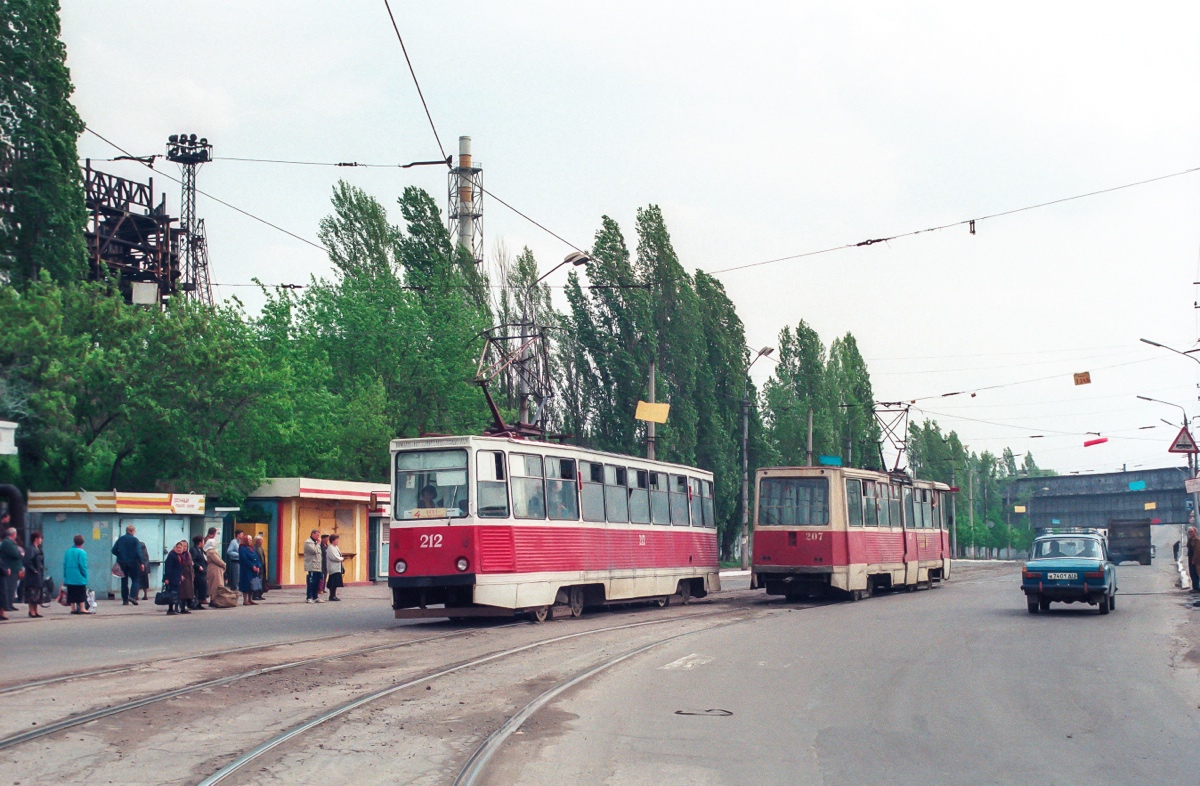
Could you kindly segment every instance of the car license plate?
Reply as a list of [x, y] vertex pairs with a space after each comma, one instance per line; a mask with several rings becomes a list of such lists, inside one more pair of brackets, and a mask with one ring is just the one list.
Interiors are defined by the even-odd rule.
[[1047, 580], [1074, 580], [1078, 579], [1078, 573], [1051, 572], [1047, 574]]

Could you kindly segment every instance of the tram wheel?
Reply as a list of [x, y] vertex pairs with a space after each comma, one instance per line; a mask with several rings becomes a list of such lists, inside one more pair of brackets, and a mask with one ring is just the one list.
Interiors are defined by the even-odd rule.
[[582, 587], [572, 587], [569, 591], [569, 606], [570, 614], [573, 618], [577, 618], [582, 615], [584, 607], [584, 595]]
[[546, 622], [551, 617], [550, 606], [542, 606], [531, 610], [530, 613], [531, 619], [536, 623], [540, 624]]
[[657, 598], [653, 601], [658, 608], [666, 608], [669, 604], [669, 597], [661, 597]]

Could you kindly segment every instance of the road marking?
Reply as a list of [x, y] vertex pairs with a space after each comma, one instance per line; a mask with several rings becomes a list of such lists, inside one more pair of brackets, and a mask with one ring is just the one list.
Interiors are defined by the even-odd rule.
[[658, 668], [661, 670], [685, 670], [704, 665], [714, 661], [713, 657], [693, 653], [678, 659]]

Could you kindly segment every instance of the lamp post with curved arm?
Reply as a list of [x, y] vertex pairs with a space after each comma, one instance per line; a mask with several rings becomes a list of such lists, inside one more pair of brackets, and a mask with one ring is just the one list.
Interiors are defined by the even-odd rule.
[[748, 457], [749, 371], [757, 360], [774, 352], [774, 347], [763, 347], [757, 352], [746, 368], [746, 377], [744, 381], [744, 393], [742, 403], [742, 514], [740, 544], [741, 560], [741, 569], [746, 571], [749, 567], [749, 540], [748, 517], [749, 486]]

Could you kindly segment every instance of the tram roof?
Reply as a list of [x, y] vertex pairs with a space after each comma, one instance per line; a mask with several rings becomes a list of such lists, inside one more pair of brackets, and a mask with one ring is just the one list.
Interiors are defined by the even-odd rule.
[[[812, 466], [783, 466], [761, 467], [755, 472], [765, 472], [818, 471], [823, 474], [827, 472], [838, 471], [848, 473], [851, 477], [862, 478], [871, 478], [882, 481], [893, 482], [897, 480], [896, 475], [883, 471], [841, 466], [814, 465]], [[902, 485], [917, 485], [921, 487], [930, 487], [942, 491], [948, 491], [952, 488], [946, 484], [930, 479], [913, 478], [906, 475]]]
[[442, 447], [467, 447], [481, 445], [501, 445], [525, 449], [535, 448], [541, 453], [556, 454], [567, 452], [603, 459], [609, 459], [625, 464], [631, 462], [639, 464], [660, 467], [667, 471], [674, 470], [682, 473], [702, 476], [706, 479], [712, 479], [712, 472], [697, 467], [641, 457], [615, 453], [561, 443], [553, 443], [534, 440], [482, 435], [464, 435], [460, 436], [435, 436], [413, 438], [393, 439], [390, 444], [391, 451], [419, 448]]

